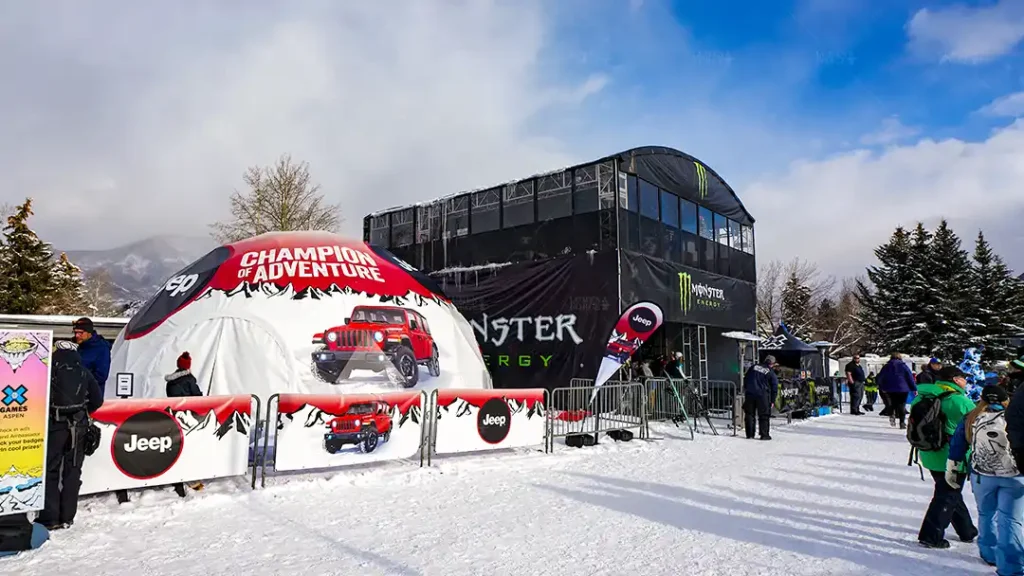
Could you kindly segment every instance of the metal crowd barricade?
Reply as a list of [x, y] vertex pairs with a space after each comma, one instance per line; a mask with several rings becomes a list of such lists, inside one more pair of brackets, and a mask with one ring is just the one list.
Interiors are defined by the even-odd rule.
[[689, 405], [687, 390], [684, 384], [680, 381], [667, 378], [645, 378], [644, 385], [647, 396], [647, 421], [672, 421], [678, 425], [680, 421], [684, 421], [690, 434], [691, 441], [695, 436], [694, 423], [690, 420], [691, 409]]
[[646, 439], [649, 435], [647, 401], [643, 384], [609, 381], [595, 391], [594, 387], [570, 383], [570, 387], [557, 388], [550, 391], [548, 397], [545, 452], [553, 452], [555, 439], [575, 434], [593, 434], [598, 441], [601, 433], [615, 430], [635, 428], [639, 430], [639, 438]]

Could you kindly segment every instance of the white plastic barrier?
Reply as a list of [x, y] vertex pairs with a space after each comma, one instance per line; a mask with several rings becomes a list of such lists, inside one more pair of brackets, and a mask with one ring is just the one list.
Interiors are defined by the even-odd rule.
[[275, 446], [274, 470], [282, 471], [342, 467], [386, 460], [405, 459], [420, 456], [426, 429], [423, 423], [423, 407], [426, 402], [426, 394], [416, 391], [375, 394], [325, 395], [282, 394], [271, 397], [267, 416], [276, 419], [276, 437], [265, 442]]
[[546, 389], [501, 389], [481, 390], [439, 389], [432, 392], [430, 405], [433, 412], [431, 439], [432, 453], [449, 454], [540, 445], [544, 443], [546, 426], [545, 411]]
[[153, 399], [108, 400], [92, 417], [101, 434], [99, 447], [83, 464], [81, 494], [90, 494], [242, 475], [247, 474], [250, 430], [253, 420], [253, 402], [258, 420], [260, 403], [257, 397], [246, 395]]

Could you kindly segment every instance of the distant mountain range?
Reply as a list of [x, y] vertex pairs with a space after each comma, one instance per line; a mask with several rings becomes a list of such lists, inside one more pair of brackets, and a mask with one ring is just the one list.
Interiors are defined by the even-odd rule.
[[104, 271], [109, 275], [112, 286], [112, 298], [117, 302], [126, 304], [149, 299], [172, 275], [212, 250], [218, 244], [212, 238], [175, 236], [156, 236], [113, 249], [101, 250], [66, 251], [69, 259], [80, 268], [86, 276]]

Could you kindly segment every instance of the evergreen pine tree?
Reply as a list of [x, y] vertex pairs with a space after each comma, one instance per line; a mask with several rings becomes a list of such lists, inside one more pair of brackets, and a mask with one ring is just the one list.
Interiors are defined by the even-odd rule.
[[935, 232], [930, 246], [929, 275], [937, 288], [935, 292], [935, 327], [932, 331], [934, 336], [933, 353], [948, 362], [959, 361], [965, 348], [978, 343], [975, 336], [980, 324], [973, 314], [977, 305], [977, 293], [974, 272], [967, 252], [962, 249], [960, 240], [944, 219]]
[[1007, 359], [1013, 356], [1015, 350], [1010, 346], [1009, 339], [1024, 331], [1019, 325], [1022, 302], [1020, 285], [1000, 257], [993, 252], [983, 233], [979, 231], [973, 256], [976, 299], [974, 314], [978, 321], [974, 342], [986, 346], [985, 359], [993, 361]]
[[912, 246], [911, 237], [904, 228], [898, 227], [887, 243], [874, 249], [879, 265], [868, 267], [867, 274], [870, 285], [858, 280], [856, 287], [855, 296], [861, 307], [857, 319], [864, 333], [864, 344], [882, 353], [905, 351], [912, 345], [910, 337], [915, 319], [915, 311], [909, 306], [904, 293], [904, 287], [911, 283], [910, 265]]
[[68, 259], [66, 253], [62, 253], [53, 266], [52, 275], [52, 290], [50, 299], [44, 307], [43, 312], [47, 314], [66, 315], [83, 315], [92, 314], [87, 303], [82, 271]]
[[3, 312], [9, 314], [35, 314], [40, 312], [51, 297], [53, 288], [52, 273], [52, 252], [49, 246], [41, 240], [28, 225], [28, 220], [32, 216], [31, 199], [26, 199], [7, 220], [7, 225], [3, 228], [4, 246], [4, 254], [0, 261], [0, 277], [4, 277], [3, 295], [0, 302], [3, 306]]
[[789, 277], [782, 291], [782, 318], [789, 328], [792, 334], [798, 338], [805, 339], [812, 337], [814, 329], [812, 320], [813, 312], [811, 308], [811, 289], [802, 283], [795, 272]]
[[824, 297], [818, 305], [815, 322], [815, 331], [813, 339], [819, 341], [830, 341], [834, 336], [836, 330], [840, 322], [839, 311], [833, 301], [830, 297]]
[[933, 235], [919, 222], [911, 235], [911, 245], [907, 273], [908, 281], [903, 290], [905, 304], [908, 312], [912, 313], [912, 320], [906, 325], [908, 330], [903, 352], [919, 356], [931, 356], [935, 347], [935, 338], [936, 330], [941, 328], [937, 313], [938, 293], [940, 287], [933, 277], [930, 264], [931, 253], [930, 246]]

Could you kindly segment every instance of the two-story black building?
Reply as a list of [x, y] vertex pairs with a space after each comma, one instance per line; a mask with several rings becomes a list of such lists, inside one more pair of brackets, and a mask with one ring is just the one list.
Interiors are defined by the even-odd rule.
[[645, 146], [609, 156], [597, 161], [412, 206], [389, 209], [369, 215], [364, 220], [364, 240], [386, 246], [399, 257], [434, 276], [472, 324], [499, 387], [564, 387], [572, 377], [593, 377], [612, 326], [622, 310], [640, 299], [657, 302], [665, 312], [665, 326], [639, 353], [648, 356], [683, 351], [688, 371], [695, 377], [735, 380], [739, 369], [736, 343], [721, 334], [755, 329], [755, 266], [753, 219], [730, 186], [709, 167], [689, 155], [669, 148]]

